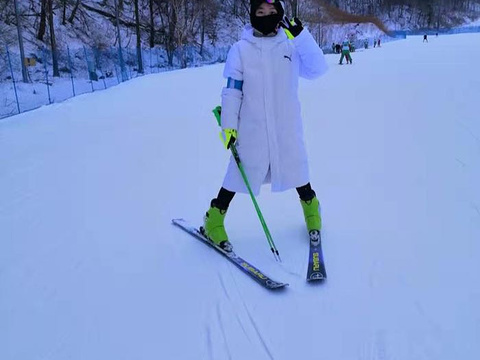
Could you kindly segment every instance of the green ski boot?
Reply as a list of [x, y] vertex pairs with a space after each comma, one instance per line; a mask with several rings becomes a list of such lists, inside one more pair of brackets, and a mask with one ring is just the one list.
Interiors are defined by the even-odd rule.
[[210, 209], [207, 212], [204, 218], [204, 225], [201, 230], [203, 234], [217, 246], [226, 252], [231, 252], [233, 249], [232, 244], [228, 241], [228, 237], [224, 225], [224, 219], [226, 215], [227, 210], [223, 210], [216, 207], [212, 201]]
[[302, 206], [306, 224], [310, 237], [312, 241], [316, 241], [319, 236], [322, 224], [321, 225], [320, 205], [318, 200], [316, 196], [310, 200], [306, 201], [301, 200], [301, 204]]

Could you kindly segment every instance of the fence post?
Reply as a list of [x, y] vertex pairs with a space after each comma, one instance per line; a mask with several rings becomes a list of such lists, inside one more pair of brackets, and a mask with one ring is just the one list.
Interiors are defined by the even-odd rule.
[[128, 75], [125, 68], [125, 63], [123, 58], [122, 47], [120, 30], [119, 25], [120, 27], [119, 16], [119, 11], [118, 7], [117, 0], [114, 0], [116, 19], [117, 38], [118, 44], [118, 54], [121, 72], [122, 78], [122, 82], [127, 81], [128, 79]]
[[120, 46], [119, 45], [118, 52], [121, 74], [122, 82], [126, 81], [128, 80], [128, 76], [127, 71], [125, 67], [125, 62], [123, 56], [122, 50]]
[[[115, 75], [117, 79], [117, 84], [121, 83], [120, 82], [119, 74], [118, 69], [118, 67], [115, 61], [116, 60], [113, 60], [113, 64], [115, 71]], [[112, 54], [116, 53], [114, 52], [116, 51], [112, 48], [110, 48], [111, 55]]]
[[19, 46], [20, 51], [21, 65], [23, 81], [24, 83], [28, 83], [29, 82], [27, 70], [25, 63], [24, 47], [23, 43], [22, 26], [19, 13], [17, 0], [14, 0], [14, 6], [17, 25], [17, 30]]
[[150, 69], [150, 73], [153, 73], [152, 68], [152, 54], [153, 48], [149, 48], [149, 55]]
[[13, 69], [9, 52], [8, 46], [6, 46], [6, 51], [10, 69], [11, 71], [12, 80], [13, 84], [16, 101], [17, 105], [17, 109], [19, 114], [21, 113], [20, 108], [16, 86]]
[[73, 66], [72, 66], [70, 54], [69, 48], [67, 45], [67, 52], [68, 62], [70, 69], [72, 88], [74, 98], [76, 96], [74, 83], [73, 72]]
[[86, 48], [87, 47], [83, 46], [85, 58], [86, 63], [87, 67], [88, 77], [90, 81], [92, 90], [93, 93], [94, 91], [93, 82], [94, 80], [91, 75], [91, 71], [92, 72], [89, 65], [87, 53]]
[[95, 67], [99, 69], [101, 74], [104, 86], [104, 89], [107, 89], [105, 78], [105, 75], [103, 71], [102, 67], [100, 63], [100, 59], [101, 53], [98, 49], [99, 48], [92, 48], [92, 51], [94, 55]]
[[45, 71], [46, 83], [48, 96], [49, 104], [51, 104], [52, 103], [50, 93], [48, 77], [48, 70], [47, 65], [46, 50], [44, 46], [42, 49], [43, 59]]
[[[132, 79], [133, 77], [132, 66], [129, 65], [128, 67], [130, 75], [129, 79]], [[126, 50], [127, 55], [127, 59], [130, 60], [131, 56], [131, 55], [128, 48]], [[137, 73], [138, 75], [138, 72]]]

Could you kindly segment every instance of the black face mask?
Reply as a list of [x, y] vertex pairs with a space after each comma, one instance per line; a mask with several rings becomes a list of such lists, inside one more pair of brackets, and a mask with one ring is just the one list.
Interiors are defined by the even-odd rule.
[[273, 15], [263, 16], [264, 17], [252, 16], [251, 19], [251, 23], [254, 29], [258, 30], [260, 32], [265, 35], [267, 35], [276, 31], [277, 26], [282, 19], [283, 15], [281, 14], [271, 14]]

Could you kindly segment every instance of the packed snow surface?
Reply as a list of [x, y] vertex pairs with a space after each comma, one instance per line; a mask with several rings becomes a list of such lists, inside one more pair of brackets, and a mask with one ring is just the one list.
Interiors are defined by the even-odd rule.
[[353, 53], [353, 65], [338, 65], [338, 55], [327, 55], [330, 72], [316, 81], [301, 81], [300, 92], [312, 183], [322, 204], [324, 253], [329, 280], [324, 284], [312, 285], [305, 283], [308, 242], [297, 192], [271, 193], [268, 185], [264, 186], [258, 201], [283, 260], [281, 265], [274, 260], [248, 195], [236, 195], [227, 214], [226, 227], [236, 251], [276, 280], [288, 282], [291, 286], [275, 293], [261, 287], [212, 250], [171, 224], [171, 218], [182, 217], [198, 225], [221, 185], [229, 156], [218, 139], [218, 129], [211, 111], [221, 101], [222, 64], [147, 76], [114, 87], [0, 121], [0, 359], [5, 360], [56, 360], [225, 359], [282, 360], [305, 359], [348, 360], [475, 360], [480, 358], [480, 120], [479, 34], [432, 37], [425, 44], [420, 36]]

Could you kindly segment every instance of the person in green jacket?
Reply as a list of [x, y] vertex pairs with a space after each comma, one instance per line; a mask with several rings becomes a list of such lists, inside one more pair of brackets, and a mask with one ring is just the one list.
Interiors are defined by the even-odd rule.
[[345, 37], [345, 39], [342, 44], [342, 50], [341, 57], [339, 63], [341, 65], [342, 65], [344, 57], [346, 58], [347, 65], [348, 63], [352, 64], [352, 59], [350, 53], [350, 43], [347, 37]]

